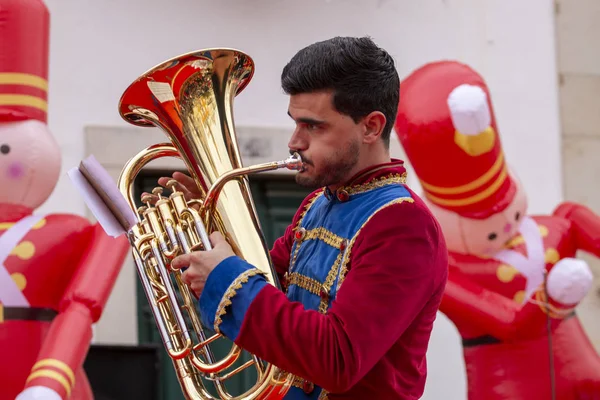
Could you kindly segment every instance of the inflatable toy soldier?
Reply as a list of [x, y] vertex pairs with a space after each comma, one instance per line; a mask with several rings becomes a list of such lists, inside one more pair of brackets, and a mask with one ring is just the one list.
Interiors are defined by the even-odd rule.
[[551, 215], [531, 216], [527, 214], [527, 200], [524, 188], [506, 162], [488, 88], [480, 75], [464, 64], [453, 62], [435, 62], [417, 69], [401, 83], [401, 96], [396, 131], [423, 188], [424, 198], [440, 222], [447, 242], [450, 266], [449, 279], [440, 310], [453, 321], [462, 337], [470, 400], [600, 399], [600, 360], [576, 316], [575, 308], [591, 288], [592, 275], [586, 263], [576, 258], [578, 249], [600, 256], [600, 218], [582, 204], [561, 203]]
[[100, 226], [91, 224], [82, 217], [66, 214], [39, 214], [34, 210], [46, 201], [57, 183], [61, 162], [59, 148], [47, 126], [49, 12], [41, 0], [0, 0], [0, 134], [0, 274], [0, 400], [59, 399], [87, 400], [94, 398], [82, 368], [92, 337], [92, 325], [99, 319], [129, 248], [127, 240], [116, 240], [107, 236]]

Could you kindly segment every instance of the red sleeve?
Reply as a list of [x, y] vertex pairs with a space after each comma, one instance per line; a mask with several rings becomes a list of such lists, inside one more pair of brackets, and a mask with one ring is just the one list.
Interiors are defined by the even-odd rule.
[[345, 392], [365, 375], [400, 337], [429, 300], [444, 282], [447, 271], [447, 251], [438, 227], [428, 212], [416, 204], [407, 202], [390, 206], [377, 213], [363, 228], [351, 251], [351, 267], [337, 297], [328, 313], [324, 315], [312, 310], [305, 310], [301, 303], [289, 301], [284, 294], [267, 284], [252, 301], [244, 318], [236, 343], [247, 350], [287, 371], [305, 378], [331, 392]]
[[553, 214], [571, 221], [574, 234], [574, 240], [577, 248], [585, 251], [600, 258], [600, 217], [587, 207], [576, 203], [568, 202], [564, 202], [557, 207]]
[[92, 337], [91, 326], [93, 322], [89, 309], [80, 303], [73, 303], [69, 308], [59, 314], [53, 321], [40, 351], [37, 359], [27, 380], [25, 388], [36, 386], [44, 386], [50, 388], [56, 392], [64, 399], [68, 399], [75, 384], [75, 372], [84, 362]]
[[130, 249], [129, 241], [123, 236], [116, 238], [109, 237], [100, 225], [96, 224], [87, 252], [83, 256], [82, 260], [59, 305], [60, 311], [66, 310], [72, 303], [80, 303], [89, 308], [93, 322], [97, 322], [111, 293], [126, 256]]
[[280, 281], [282, 281], [289, 267], [291, 247], [293, 242], [293, 223], [286, 228], [284, 235], [277, 239], [274, 243], [273, 247], [270, 252], [270, 255], [274, 266]]
[[129, 243], [125, 237], [114, 239], [106, 235], [100, 225], [96, 224], [93, 229], [93, 234], [90, 239], [90, 244], [81, 261], [74, 276], [59, 305], [59, 314], [53, 321], [41, 349], [34, 367], [28, 379], [26, 387], [41, 385], [54, 389], [62, 398], [68, 398], [74, 385], [74, 373], [84, 362], [92, 336], [91, 325], [99, 319], [110, 294], [129, 248]]

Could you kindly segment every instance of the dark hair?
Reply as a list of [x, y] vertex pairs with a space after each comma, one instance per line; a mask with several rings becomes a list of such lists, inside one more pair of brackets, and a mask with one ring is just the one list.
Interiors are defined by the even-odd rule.
[[357, 38], [353, 37], [336, 37], [331, 39], [315, 43], [299, 51], [283, 69], [281, 79], [283, 91], [289, 95], [326, 90], [333, 90], [333, 106], [338, 112], [350, 116], [356, 122], [373, 111], [381, 111], [386, 116], [386, 125], [382, 133], [382, 137], [387, 147], [397, 113], [400, 87], [399, 78], [393, 58], [384, 50], [379, 47], [368, 37]]

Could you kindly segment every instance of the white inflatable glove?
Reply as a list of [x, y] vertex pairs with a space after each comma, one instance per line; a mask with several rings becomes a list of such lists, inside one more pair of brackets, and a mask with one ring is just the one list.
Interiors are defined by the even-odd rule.
[[62, 400], [61, 396], [56, 392], [48, 387], [42, 386], [33, 386], [28, 388], [22, 392], [17, 396], [15, 400]]
[[579, 303], [587, 294], [591, 288], [593, 283], [593, 276], [589, 267], [585, 261], [573, 258], [566, 258], [561, 260], [553, 266], [548, 275], [546, 285], [548, 294], [551, 299], [565, 305], [573, 305]]

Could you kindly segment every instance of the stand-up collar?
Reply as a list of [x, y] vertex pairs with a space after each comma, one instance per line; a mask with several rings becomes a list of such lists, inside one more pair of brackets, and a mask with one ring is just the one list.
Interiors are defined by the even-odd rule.
[[406, 181], [406, 171], [403, 160], [392, 159], [391, 162], [380, 164], [370, 166], [360, 171], [351, 178], [343, 185], [333, 192], [327, 187], [324, 188], [324, 194], [327, 199], [331, 201], [336, 201], [345, 202], [350, 200], [352, 196], [370, 190], [390, 184], [404, 184]]

